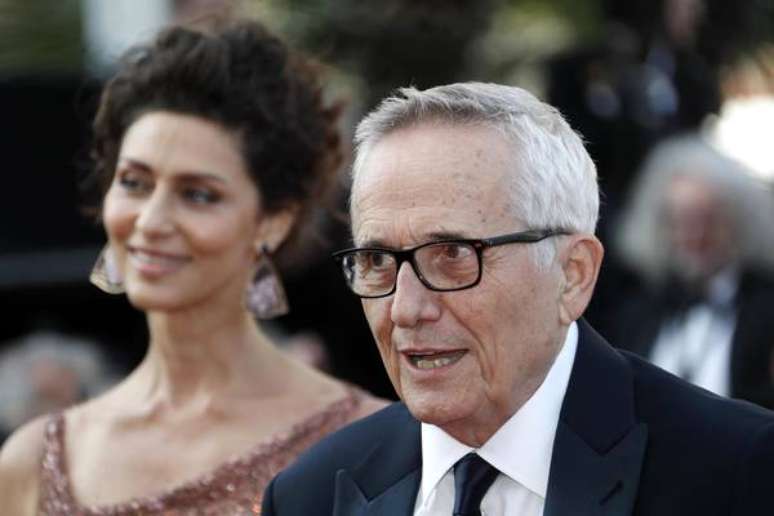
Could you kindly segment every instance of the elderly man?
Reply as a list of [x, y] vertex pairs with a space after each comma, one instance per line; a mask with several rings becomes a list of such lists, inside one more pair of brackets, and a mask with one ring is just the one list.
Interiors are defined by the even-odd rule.
[[715, 397], [607, 344], [580, 318], [590, 299], [604, 252], [594, 233], [599, 203], [595, 168], [578, 137], [556, 110], [515, 87], [471, 83], [444, 86], [422, 91], [409, 88], [382, 103], [358, 128], [351, 206], [353, 236], [357, 247], [336, 253], [349, 286], [360, 298], [390, 379], [402, 401], [327, 438], [268, 486], [263, 503], [264, 515], [495, 515], [522, 516], [648, 515], [663, 516], [771, 514], [768, 483], [774, 463], [774, 418], [769, 411]]

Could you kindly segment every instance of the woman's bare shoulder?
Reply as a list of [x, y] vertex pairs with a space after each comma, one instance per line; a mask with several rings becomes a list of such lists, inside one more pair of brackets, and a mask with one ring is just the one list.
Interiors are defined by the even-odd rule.
[[41, 416], [17, 429], [7, 440], [0, 451], [0, 504], [8, 514], [35, 514], [37, 502], [40, 478], [40, 470], [44, 447], [44, 434], [48, 416]]
[[376, 397], [368, 392], [361, 390], [360, 396], [361, 398], [358, 409], [354, 415], [353, 420], [362, 418], [380, 410], [392, 403], [392, 401], [385, 399]]

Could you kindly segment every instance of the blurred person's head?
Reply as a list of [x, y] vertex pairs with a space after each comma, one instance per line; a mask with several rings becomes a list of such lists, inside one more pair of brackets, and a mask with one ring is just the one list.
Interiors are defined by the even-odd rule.
[[151, 43], [134, 47], [120, 60], [118, 71], [105, 87], [94, 124], [93, 158], [103, 197], [100, 214], [130, 301], [141, 309], [173, 310], [205, 300], [241, 302], [245, 286], [255, 270], [256, 258], [264, 253], [279, 254], [280, 261], [288, 258], [287, 250], [307, 215], [331, 183], [340, 160], [339, 139], [336, 124], [338, 109], [325, 106], [315, 69], [256, 22], [240, 22], [209, 30], [175, 27], [162, 31]]
[[672, 252], [672, 265], [674, 273], [689, 282], [699, 282], [711, 277], [723, 268], [734, 261], [737, 250], [734, 244], [734, 225], [730, 208], [716, 186], [698, 176], [684, 175], [676, 175], [666, 186], [663, 208], [663, 223], [667, 232], [668, 244]]
[[723, 269], [745, 263], [770, 263], [773, 214], [771, 192], [746, 173], [739, 164], [726, 157], [696, 136], [681, 136], [669, 140], [656, 147], [647, 158], [632, 191], [617, 231], [618, 249], [625, 260], [652, 281], [658, 283], [674, 278], [696, 286], [703, 285]]
[[385, 100], [357, 126], [351, 205], [352, 230], [356, 249], [339, 254], [349, 287], [362, 298], [364, 310], [393, 386], [416, 418], [442, 428], [464, 442], [481, 444], [536, 391], [561, 348], [570, 324], [580, 316], [590, 299], [602, 255], [602, 247], [593, 235], [599, 205], [595, 168], [580, 139], [556, 110], [518, 87], [466, 82], [419, 91], [410, 87]]
[[7, 351], [0, 354], [0, 424], [5, 431], [15, 428], [36, 416], [61, 410], [89, 397], [96, 395], [112, 383], [113, 377], [101, 354], [92, 343], [62, 334], [46, 332], [37, 332], [6, 344]]
[[702, 17], [704, 13], [704, 0], [664, 0], [664, 20], [665, 32], [672, 42], [681, 47], [692, 47], [695, 41]]

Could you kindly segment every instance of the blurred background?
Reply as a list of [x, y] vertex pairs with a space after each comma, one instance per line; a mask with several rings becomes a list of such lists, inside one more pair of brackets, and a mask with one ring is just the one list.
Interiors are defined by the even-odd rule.
[[[345, 0], [58, 0], [0, 0], [0, 151], [4, 185], [0, 213], [0, 393], [0, 422], [6, 431], [33, 414], [31, 397], [39, 396], [40, 411], [71, 402], [122, 376], [144, 356], [146, 337], [145, 320], [120, 296], [106, 296], [88, 283], [87, 276], [105, 239], [102, 230], [80, 212], [79, 186], [89, 166], [87, 141], [101, 81], [110, 73], [115, 58], [132, 43], [151, 37], [160, 26], [222, 12], [258, 18], [294, 45], [325, 63], [329, 96], [347, 103], [342, 129], [348, 141], [357, 120], [394, 88], [411, 84], [421, 88], [462, 80], [492, 81], [522, 86], [559, 108], [584, 137], [599, 170], [603, 199], [599, 236], [609, 249], [596, 296], [586, 318], [606, 335], [616, 335], [630, 304], [656, 288], [616, 251], [615, 234], [637, 176], [651, 151], [660, 143], [685, 132], [695, 134], [736, 164], [771, 201], [774, 176], [774, 0]], [[349, 242], [343, 216], [320, 213], [320, 238], [312, 236], [300, 263], [284, 271], [292, 312], [271, 325], [294, 353], [380, 395], [394, 397], [357, 300], [349, 294], [328, 254]], [[767, 343], [761, 359], [766, 382], [774, 386], [774, 358]], [[342, 171], [338, 206], [345, 211], [347, 166]], [[774, 228], [774, 218], [765, 206], [753, 216]]]

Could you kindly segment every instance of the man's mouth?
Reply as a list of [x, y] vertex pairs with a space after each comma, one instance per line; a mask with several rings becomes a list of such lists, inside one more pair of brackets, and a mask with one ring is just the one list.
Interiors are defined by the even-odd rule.
[[407, 356], [412, 365], [419, 369], [426, 370], [439, 368], [451, 365], [459, 361], [467, 352], [467, 350], [454, 350], [456, 351], [433, 352], [408, 352]]

